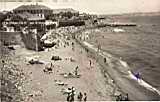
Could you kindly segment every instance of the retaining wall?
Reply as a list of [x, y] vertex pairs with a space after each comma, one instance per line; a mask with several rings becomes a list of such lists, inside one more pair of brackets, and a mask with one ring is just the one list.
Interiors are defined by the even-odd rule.
[[3, 44], [8, 45], [17, 45], [18, 43], [18, 45], [22, 44], [21, 33], [19, 32], [10, 32], [0, 31], [0, 40]]

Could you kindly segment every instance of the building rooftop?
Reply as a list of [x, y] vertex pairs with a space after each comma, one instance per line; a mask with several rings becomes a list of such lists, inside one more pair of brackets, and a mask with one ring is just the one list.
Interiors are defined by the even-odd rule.
[[50, 8], [43, 5], [35, 4], [37, 5], [22, 5], [14, 9], [15, 10], [41, 10], [39, 9], [48, 10], [52, 10]]
[[79, 12], [71, 8], [65, 8], [63, 9], [53, 9], [53, 13], [56, 14], [60, 13], [61, 12], [66, 12], [77, 13]]
[[45, 19], [34, 14], [31, 14], [27, 12], [25, 12], [21, 14], [16, 14], [19, 16], [24, 19], [31, 20], [29, 21], [36, 20], [43, 20]]

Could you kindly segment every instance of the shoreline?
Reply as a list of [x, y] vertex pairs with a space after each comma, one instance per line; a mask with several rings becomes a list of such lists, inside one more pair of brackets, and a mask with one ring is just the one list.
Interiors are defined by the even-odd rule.
[[[154, 91], [159, 95], [160, 95], [160, 91], [152, 86], [148, 83], [141, 79], [137, 80], [137, 79], [131, 71], [132, 70], [128, 70], [129, 77], [135, 80], [140, 84], [138, 85], [141, 85], [148, 89], [149, 90], [153, 91], [154, 93]], [[119, 60], [119, 61], [124, 68], [127, 67], [128, 67], [130, 66], [127, 64], [128, 63], [120, 59], [116, 59], [118, 60]], [[90, 44], [86, 42], [83, 42], [85, 45], [91, 48], [96, 51], [97, 49], [98, 48], [93, 48], [93, 45]], [[108, 51], [107, 54], [104, 55], [105, 58], [105, 55], [112, 57], [109, 53], [108, 55]], [[101, 52], [104, 53], [106, 52]], [[100, 52], [99, 54], [101, 54]], [[103, 57], [103, 54], [102, 55]], [[129, 69], [130, 69], [131, 68], [129, 68]]]
[[[160, 96], [160, 91], [153, 87], [149, 84], [142, 80], [140, 81], [143, 83], [140, 83], [136, 80], [133, 79], [136, 78], [132, 76], [134, 76], [133, 73], [130, 72], [128, 67], [129, 67], [127, 63], [128, 62], [120, 61], [117, 57], [116, 59], [114, 55], [114, 58], [114, 59], [119, 60], [119, 61], [124, 68], [128, 68], [124, 71], [128, 71], [127, 72], [127, 73], [125, 72], [125, 74], [126, 74], [131, 77], [125, 78], [126, 81], [130, 82], [130, 84], [130, 85], [135, 87], [138, 92], [139, 90], [139, 94], [142, 94], [140, 95], [135, 95], [134, 99], [132, 96], [133, 94], [134, 96], [133, 92], [132, 95], [129, 95], [129, 99], [134, 100], [160, 100], [159, 94]], [[113, 58], [113, 56], [109, 54], [106, 52], [104, 52], [98, 53], [98, 57], [96, 54], [97, 54], [96, 52], [98, 48], [94, 48], [93, 45], [92, 45], [88, 43], [87, 45], [87, 42], [84, 42], [80, 40], [77, 38], [75, 38], [76, 42], [78, 42], [82, 47], [86, 49], [91, 53], [93, 54], [91, 55], [95, 58], [99, 57], [98, 58], [102, 57], [101, 58], [101, 61], [104, 57], [108, 57], [109, 61], [112, 56]], [[119, 88], [126, 91], [122, 91], [125, 93], [126, 93], [130, 90], [126, 90], [125, 89], [125, 87], [120, 86], [122, 85], [118, 85]], [[113, 78], [112, 71], [107, 71], [108, 73], [111, 77], [111, 78], [115, 80], [115, 79], [119, 79], [117, 78]], [[105, 68], [106, 64], [105, 66], [105, 63], [98, 61], [99, 64]], [[145, 96], [145, 92], [148, 92], [147, 96], [146, 94]], [[103, 55], [103, 53], [107, 54], [107, 56], [105, 55]], [[134, 82], [133, 86], [131, 83]], [[124, 75], [124, 72], [122, 72], [123, 73]], [[116, 68], [115, 70], [117, 70]], [[142, 96], [144, 97], [141, 97]]]

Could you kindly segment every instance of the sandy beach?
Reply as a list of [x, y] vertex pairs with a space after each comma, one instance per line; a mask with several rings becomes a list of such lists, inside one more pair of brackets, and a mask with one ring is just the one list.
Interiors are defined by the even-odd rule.
[[[70, 87], [74, 87], [76, 91], [75, 98], [76, 101], [77, 99], [77, 94], [80, 92], [84, 93], [85, 91], [87, 94], [87, 100], [92, 101], [108, 101], [115, 100], [115, 97], [113, 97], [113, 91], [115, 88], [115, 94], [119, 95], [120, 93], [118, 89], [112, 82], [112, 80], [108, 75], [108, 78], [105, 78], [101, 71], [101, 67], [96, 61], [96, 60], [87, 55], [87, 52], [79, 45], [73, 40], [67, 40], [61, 36], [60, 40], [62, 41], [60, 45], [57, 49], [50, 49], [45, 51], [39, 52], [28, 50], [24, 48], [20, 48], [16, 50], [15, 49], [15, 54], [13, 57], [13, 63], [19, 66], [23, 71], [26, 76], [26, 80], [23, 85], [22, 88], [24, 95], [25, 102], [45, 102], [66, 101], [67, 95], [62, 91]], [[45, 64], [36, 64], [32, 65], [28, 63], [27, 58], [32, 57], [34, 56], [38, 56], [38, 58], [46, 63], [52, 63], [53, 65], [53, 73], [48, 74], [43, 71], [44, 67], [45, 69]], [[64, 78], [63, 73], [73, 73], [75, 69], [78, 65], [78, 73], [81, 75], [80, 78]], [[59, 57], [63, 59], [59, 61], [52, 61], [51, 59], [53, 55], [59, 56]], [[71, 45], [72, 41], [75, 45], [74, 46], [74, 52]], [[69, 46], [65, 45], [64, 41], [65, 41], [69, 42]], [[90, 60], [92, 64], [90, 65]], [[69, 60], [72, 59], [73, 61]], [[63, 83], [62, 85], [60, 84]]]

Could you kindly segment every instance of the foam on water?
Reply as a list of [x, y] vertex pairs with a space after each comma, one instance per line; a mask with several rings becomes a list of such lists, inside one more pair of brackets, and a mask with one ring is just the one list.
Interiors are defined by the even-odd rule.
[[[140, 85], [144, 87], [149, 90], [156, 92], [160, 95], [160, 91], [155, 88], [146, 82], [144, 80], [140, 79], [137, 80], [137, 79], [131, 71], [128, 71], [128, 77], [138, 82], [139, 84]], [[92, 45], [89, 43], [84, 41], [83, 43], [88, 47], [96, 51], [97, 51], [98, 48], [96, 48]], [[101, 52], [103, 53], [99, 53], [99, 55], [106, 57], [106, 56], [111, 58], [113, 56], [105, 52]], [[119, 61], [123, 67], [129, 67], [127, 63], [128, 62], [123, 61], [119, 59]]]
[[96, 48], [92, 45], [87, 42], [84, 41], [83, 43], [87, 46], [95, 51], [99, 50], [97, 49], [99, 48]]
[[146, 82], [144, 80], [140, 79], [137, 80], [137, 79], [131, 71], [128, 71], [129, 75], [129, 77], [135, 80], [142, 86], [143, 86], [149, 90], [157, 92], [160, 96], [160, 91], [155, 88]]

